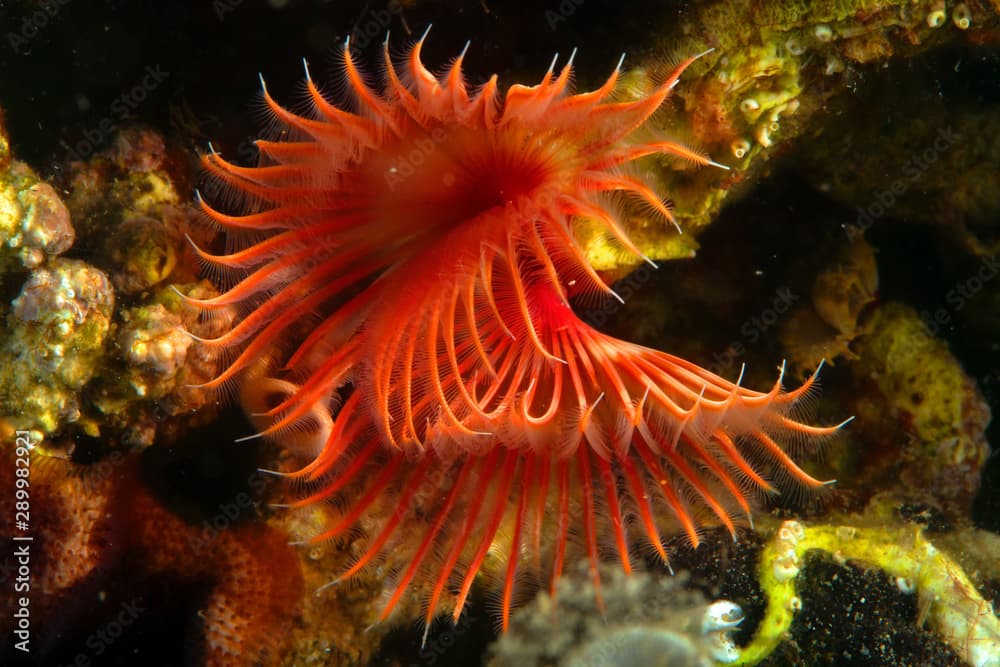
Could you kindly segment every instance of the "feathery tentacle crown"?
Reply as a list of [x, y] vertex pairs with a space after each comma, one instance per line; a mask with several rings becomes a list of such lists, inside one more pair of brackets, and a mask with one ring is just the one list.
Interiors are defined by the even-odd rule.
[[796, 391], [783, 392], [780, 377], [768, 392], [749, 390], [675, 356], [614, 339], [588, 326], [572, 310], [577, 299], [589, 295], [615, 296], [589, 264], [578, 238], [580, 221], [600, 225], [608, 237], [640, 256], [622, 222], [622, 210], [632, 199], [672, 222], [669, 208], [629, 165], [648, 154], [670, 155], [702, 165], [715, 164], [698, 152], [640, 131], [694, 58], [685, 59], [655, 90], [638, 100], [615, 99], [619, 68], [593, 92], [571, 94], [572, 64], [552, 69], [534, 86], [513, 85], [501, 97], [495, 75], [473, 92], [465, 86], [461, 54], [440, 79], [425, 69], [420, 60], [422, 38], [398, 68], [385, 47], [385, 82], [381, 93], [370, 86], [345, 44], [343, 69], [354, 106], [335, 106], [306, 78], [313, 113], [301, 116], [280, 107], [264, 89], [264, 100], [284, 133], [282, 141], [258, 141], [260, 166], [238, 167], [213, 151], [203, 159], [206, 169], [239, 196], [240, 214], [228, 215], [202, 201], [204, 212], [227, 231], [231, 252], [202, 259], [243, 277], [219, 297], [193, 302], [206, 310], [238, 305], [244, 317], [230, 332], [204, 344], [234, 349], [232, 362], [211, 384], [221, 386], [243, 374], [241, 397], [265, 436], [314, 450], [315, 459], [290, 476], [307, 489], [295, 507], [329, 500], [334, 520], [318, 540], [355, 534], [365, 549], [344, 577], [379, 562], [389, 571], [384, 618], [411, 588], [422, 590], [427, 622], [444, 606], [458, 618], [477, 572], [496, 575], [504, 628], [521, 575], [555, 581], [573, 551], [588, 559], [596, 585], [601, 554], [618, 558], [627, 572], [632, 567], [634, 542], [646, 542], [666, 562], [662, 529], [677, 527], [697, 546], [702, 522], [748, 523], [755, 495], [782, 487], [821, 485], [794, 461], [788, 445], [833, 434], [838, 427], [816, 427], [793, 419], [789, 411], [811, 388], [815, 375]]

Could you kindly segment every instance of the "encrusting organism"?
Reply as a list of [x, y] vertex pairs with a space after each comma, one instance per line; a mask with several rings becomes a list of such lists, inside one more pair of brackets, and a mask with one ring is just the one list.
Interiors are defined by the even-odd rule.
[[[172, 613], [177, 596], [196, 594], [197, 605], [191, 609], [184, 639], [185, 664], [225, 667], [235, 665], [274, 664], [286, 649], [302, 606], [303, 574], [284, 533], [259, 522], [243, 521], [233, 526], [235, 514], [199, 524], [183, 519], [144, 485], [140, 458], [116, 452], [98, 463], [83, 465], [47, 455], [42, 447], [31, 445], [21, 461], [29, 461], [31, 509], [30, 585], [31, 605], [31, 664], [108, 664], [111, 643], [103, 633], [131, 633], [130, 641], [143, 632], [126, 627], [132, 622], [160, 624]], [[23, 467], [15, 461], [13, 447], [0, 452], [0, 487], [13, 490]], [[11, 493], [0, 496], [0, 535], [14, 536], [24, 531], [15, 530], [15, 495]], [[0, 596], [0, 631], [11, 637], [18, 595]], [[0, 649], [0, 664], [21, 664], [12, 641]], [[18, 564], [13, 547], [0, 560], [0, 573], [15, 572]], [[128, 659], [131, 664], [146, 660], [159, 649], [146, 643], [149, 653]], [[137, 610], [123, 622], [118, 613], [124, 609]], [[246, 517], [255, 515], [247, 496]]]
[[644, 541], [666, 563], [663, 536], [669, 516], [696, 546], [701, 523], [719, 521], [733, 534], [761, 491], [822, 486], [794, 462], [800, 450], [839, 429], [802, 423], [794, 409], [812, 389], [815, 375], [794, 391], [752, 391], [677, 357], [609, 337], [585, 324], [573, 308], [616, 295], [589, 263], [576, 235], [581, 225], [597, 225], [624, 251], [641, 256], [623, 222], [637, 212], [673, 222], [671, 211], [633, 164], [651, 154], [721, 168], [698, 151], [657, 135], [647, 124], [696, 57], [686, 59], [649, 95], [625, 100], [616, 89], [621, 65], [596, 91], [571, 94], [572, 59], [557, 72], [554, 64], [536, 86], [513, 85], [501, 96], [496, 75], [473, 92], [464, 83], [461, 54], [439, 79], [421, 64], [422, 37], [398, 68], [385, 45], [385, 88], [378, 93], [360, 71], [347, 43], [342, 64], [352, 107], [334, 106], [306, 74], [312, 113], [292, 114], [263, 92], [281, 140], [259, 140], [260, 165], [243, 168], [210, 151], [203, 165], [229, 192], [217, 206], [201, 201], [204, 212], [227, 232], [227, 254], [199, 253], [219, 276], [237, 278], [220, 297], [189, 302], [209, 312], [236, 306], [243, 317], [228, 333], [203, 344], [233, 350], [230, 364], [211, 384], [220, 388], [238, 380], [242, 402], [264, 435], [315, 458], [287, 476], [302, 493], [294, 509], [326, 501], [333, 516], [328, 530], [310, 539], [354, 538], [355, 561], [338, 581], [376, 564], [386, 576], [385, 619], [411, 588], [422, 592], [427, 625], [443, 607], [459, 617], [478, 573], [495, 574], [504, 629], [521, 579], [556, 581], [573, 552], [583, 552], [600, 597], [598, 562], [602, 555], [615, 555], [627, 573], [633, 568], [632, 544]]
[[785, 521], [760, 556], [759, 575], [768, 603], [755, 638], [744, 648], [737, 665], [754, 666], [771, 654], [777, 645], [787, 636], [795, 615], [803, 606], [795, 585], [808, 552], [815, 550], [828, 553], [840, 563], [856, 561], [885, 572], [904, 593], [917, 593], [920, 609], [920, 626], [925, 623], [969, 665], [976, 667], [1000, 667], [1000, 622], [991, 603], [978, 592], [971, 578], [954, 559], [930, 542], [919, 527], [863, 527], [847, 525], [809, 525], [794, 521]]

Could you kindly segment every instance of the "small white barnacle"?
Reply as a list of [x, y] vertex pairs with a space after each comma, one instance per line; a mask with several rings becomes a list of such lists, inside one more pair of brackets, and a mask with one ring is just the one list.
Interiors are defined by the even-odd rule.
[[834, 37], [833, 30], [828, 25], [820, 24], [813, 28], [813, 35], [819, 42], [824, 43], [830, 42]]
[[779, 529], [778, 536], [779, 540], [787, 541], [796, 544], [805, 538], [805, 528], [799, 521], [789, 520], [783, 523]]
[[702, 633], [707, 634], [720, 631], [729, 631], [739, 626], [744, 618], [743, 612], [740, 606], [728, 600], [718, 600], [707, 607], [703, 620]]
[[826, 60], [825, 74], [829, 76], [843, 72], [845, 68], [844, 62], [836, 56], [832, 55]]
[[972, 13], [968, 6], [964, 3], [960, 3], [953, 8], [952, 19], [955, 26], [962, 30], [966, 30], [971, 26], [972, 20]]
[[740, 110], [746, 115], [752, 114], [760, 109], [760, 104], [756, 99], [749, 97], [743, 99], [740, 103]]
[[706, 610], [702, 625], [703, 643], [716, 662], [724, 664], [735, 662], [739, 657], [739, 652], [729, 633], [738, 627], [744, 618], [742, 609], [736, 604], [726, 600], [720, 600], [711, 604]]
[[751, 147], [750, 141], [744, 138], [734, 140], [730, 145], [730, 149], [734, 157], [741, 159], [747, 155]]
[[786, 582], [798, 576], [800, 569], [800, 560], [793, 546], [776, 556], [772, 564], [773, 575], [778, 582]]
[[947, 15], [943, 1], [933, 3], [929, 12], [926, 17], [927, 26], [933, 29], [941, 27], [947, 21]]
[[802, 55], [806, 49], [803, 43], [798, 38], [793, 36], [786, 40], [785, 45], [786, 50], [792, 55], [797, 56]]
[[772, 121], [759, 124], [755, 131], [755, 138], [758, 143], [765, 148], [767, 148], [771, 146], [773, 142], [770, 135], [778, 128], [776, 123]]

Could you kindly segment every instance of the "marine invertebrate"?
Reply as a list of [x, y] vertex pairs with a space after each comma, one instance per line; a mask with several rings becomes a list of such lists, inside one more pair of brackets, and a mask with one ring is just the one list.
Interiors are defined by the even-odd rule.
[[972, 13], [968, 6], [964, 3], [960, 3], [954, 7], [952, 15], [954, 25], [963, 31], [969, 29], [972, 23]]
[[919, 595], [923, 616], [934, 630], [972, 667], [995, 667], [1000, 664], [1000, 623], [990, 603], [984, 599], [960, 565], [926, 539], [918, 527], [890, 528], [825, 525], [808, 525], [795, 521], [786, 521], [761, 556], [759, 576], [768, 598], [768, 606], [756, 637], [742, 652], [738, 665], [755, 665], [770, 654], [787, 633], [795, 614], [803, 606], [796, 592], [796, 582], [804, 556], [813, 549], [829, 553], [840, 562], [858, 561], [881, 569], [894, 578], [901, 591]]
[[750, 142], [746, 138], [742, 138], [733, 141], [730, 147], [734, 157], [738, 159], [743, 159], [749, 151], [751, 146]]
[[930, 10], [925, 19], [928, 27], [933, 28], [937, 28], [943, 26], [947, 19], [947, 14], [944, 2], [940, 0], [932, 3]]
[[700, 592], [690, 589], [688, 577], [683, 571], [675, 577], [656, 577], [648, 573], [637, 573], [630, 577], [610, 565], [601, 565], [605, 582], [604, 609], [596, 609], [593, 589], [586, 568], [573, 568], [557, 582], [555, 597], [542, 592], [528, 605], [514, 614], [510, 631], [498, 639], [491, 648], [490, 667], [538, 667], [547, 666], [576, 667], [588, 665], [689, 665], [693, 667], [708, 667], [735, 662], [739, 653], [730, 636], [743, 620], [743, 612], [739, 606], [727, 600], [708, 601]]
[[[986, 431], [991, 419], [990, 406], [975, 378], [970, 376], [945, 342], [936, 336], [933, 327], [941, 326], [928, 315], [926, 319], [909, 306], [896, 302], [888, 302], [873, 310], [857, 347], [858, 360], [851, 367], [859, 382], [869, 383], [878, 402], [869, 398], [870, 409], [856, 402], [860, 424], [870, 441], [885, 442], [880, 463], [870, 460], [854, 477], [862, 479], [898, 479], [896, 493], [904, 498], [915, 496], [961, 516], [967, 513], [979, 488], [982, 469], [991, 453]], [[898, 453], [892, 454], [890, 447], [898, 447]]]
[[411, 586], [424, 589], [428, 625], [442, 606], [458, 617], [480, 570], [497, 574], [503, 627], [525, 574], [557, 581], [572, 547], [584, 552], [599, 592], [598, 560], [606, 540], [626, 572], [631, 571], [633, 541], [644, 541], [666, 562], [661, 532], [668, 514], [696, 546], [700, 523], [717, 521], [734, 533], [739, 520], [749, 523], [755, 495], [777, 488], [822, 486], [794, 462], [790, 444], [831, 435], [838, 427], [815, 427], [795, 419], [793, 408], [814, 384], [811, 378], [795, 391], [752, 391], [677, 357], [608, 337], [578, 318], [574, 305], [617, 296], [590, 265], [577, 235], [581, 227], [597, 228], [624, 253], [641, 254], [626, 232], [624, 221], [637, 207], [656, 212], [666, 224], [674, 218], [633, 164], [647, 156], [670, 156], [701, 165], [718, 165], [696, 151], [642, 129], [695, 58], [686, 59], [650, 93], [637, 99], [615, 99], [619, 70], [593, 92], [570, 94], [571, 62], [556, 72], [553, 64], [537, 86], [513, 85], [501, 98], [495, 76], [471, 94], [463, 80], [461, 55], [439, 80], [420, 61], [421, 39], [398, 70], [385, 46], [385, 90], [379, 93], [368, 84], [345, 43], [344, 70], [354, 110], [332, 105], [307, 76], [313, 115], [297, 116], [263, 95], [286, 140], [257, 142], [263, 159], [258, 167], [236, 166], [214, 151], [204, 157], [206, 170], [227, 185], [238, 215], [201, 203], [207, 215], [230, 233], [229, 254], [199, 252], [207, 264], [241, 278], [223, 295], [189, 302], [208, 311], [238, 305], [245, 316], [231, 331], [203, 344], [236, 350], [228, 368], [209, 384], [222, 387], [247, 371], [240, 391], [265, 437], [286, 438], [318, 455], [288, 477], [307, 488], [293, 508], [330, 500], [335, 515], [328, 529], [311, 540], [345, 537], [362, 528], [361, 547], [345, 578], [374, 563], [383, 562], [389, 581], [384, 619]]
[[42, 264], [47, 257], [62, 254], [72, 245], [75, 233], [71, 223], [69, 213], [53, 188], [47, 183], [40, 181], [26, 164], [14, 161], [9, 170], [0, 175], [0, 263], [0, 269], [6, 270], [15, 257], [26, 269], [33, 269]]
[[830, 27], [824, 24], [819, 24], [814, 27], [813, 32], [814, 37], [821, 43], [826, 43], [833, 40], [834, 34]]
[[[51, 446], [73, 447], [74, 435], [101, 436], [109, 446], [149, 446], [155, 439], [170, 440], [199, 420], [210, 420], [212, 392], [191, 388], [218, 373], [216, 350], [193, 346], [184, 329], [208, 337], [226, 328], [225, 317], [203, 322], [171, 290], [206, 298], [217, 293], [208, 281], [197, 279], [198, 259], [184, 239], [207, 231], [190, 227], [200, 214], [178, 195], [163, 139], [150, 129], [132, 128], [117, 134], [114, 145], [84, 161], [72, 161], [61, 170], [57, 187], [39, 181], [25, 164], [11, 160], [0, 176], [0, 280], [11, 295], [18, 294], [0, 324], [0, 440], [12, 439], [14, 430], [28, 430]], [[75, 260], [57, 257], [73, 245]], [[64, 204], [56, 191], [68, 192]]]
[[72, 245], [75, 235], [68, 211], [53, 188], [41, 180], [27, 164], [13, 159], [2, 110], [0, 110], [0, 282], [6, 272], [19, 264], [29, 270], [37, 267], [48, 257], [62, 254]]
[[[81, 465], [41, 454], [41, 447], [33, 447], [30, 456], [31, 542], [30, 598], [33, 625], [31, 659], [39, 664], [63, 664], [104, 661], [111, 642], [82, 641], [90, 632], [106, 628], [124, 606], [138, 610], [139, 622], [162, 622], [152, 607], [164, 597], [193, 590], [198, 593], [186, 644], [191, 664], [222, 665], [275, 664], [288, 641], [288, 634], [301, 604], [303, 583], [298, 561], [283, 532], [254, 521], [232, 526], [236, 513], [254, 507], [248, 495], [240, 495], [219, 523], [192, 524], [172, 512], [142, 484], [138, 458], [117, 452], [95, 464]], [[0, 498], [0, 535], [14, 535], [14, 494]], [[15, 465], [10, 448], [0, 455], [0, 485], [14, 489]], [[9, 635], [16, 596], [5, 595], [0, 600], [4, 618], [0, 626]], [[16, 571], [16, 559], [12, 548], [0, 561], [0, 579]], [[10, 641], [0, 649], [3, 664], [20, 664]], [[153, 650], [146, 637], [142, 650]]]
[[14, 429], [32, 430], [37, 438], [55, 431], [66, 423], [76, 422], [81, 416], [80, 390], [91, 380], [104, 355], [104, 344], [111, 328], [115, 297], [111, 284], [105, 274], [80, 260], [54, 258], [32, 273], [11, 305], [2, 333], [0, 347], [0, 438], [9, 438]]

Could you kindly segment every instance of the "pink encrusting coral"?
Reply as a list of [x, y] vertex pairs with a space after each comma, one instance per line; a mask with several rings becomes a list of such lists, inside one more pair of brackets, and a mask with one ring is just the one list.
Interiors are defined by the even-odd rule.
[[572, 63], [548, 72], [536, 86], [513, 85], [501, 97], [495, 76], [471, 93], [463, 80], [461, 55], [439, 79], [420, 64], [421, 39], [398, 69], [385, 48], [385, 88], [373, 90], [345, 44], [344, 71], [352, 106], [334, 106], [307, 77], [312, 113], [296, 115], [263, 96], [283, 134], [280, 141], [258, 141], [261, 165], [241, 168], [213, 152], [203, 159], [208, 172], [228, 186], [233, 216], [202, 202], [206, 214], [227, 231], [231, 252], [202, 257], [213, 266], [235, 271], [240, 280], [218, 298], [192, 301], [205, 310], [239, 306], [244, 317], [230, 332], [205, 344], [234, 349], [232, 362], [212, 385], [241, 381], [243, 402], [266, 437], [315, 451], [314, 461], [289, 476], [305, 489], [296, 508], [328, 500], [334, 519], [317, 541], [337, 537], [362, 540], [357, 560], [342, 578], [379, 563], [388, 573], [384, 619], [411, 588], [423, 594], [428, 623], [443, 606], [458, 617], [479, 571], [496, 572], [504, 628], [522, 575], [554, 581], [577, 552], [588, 558], [596, 585], [598, 559], [610, 553], [630, 571], [636, 542], [647, 542], [666, 563], [665, 532], [678, 526], [696, 546], [702, 522], [720, 522], [731, 531], [749, 518], [756, 496], [771, 489], [822, 485], [798, 466], [789, 449], [837, 431], [796, 421], [793, 408], [812, 387], [812, 379], [793, 392], [749, 390], [677, 357], [611, 338], [585, 324], [572, 309], [581, 299], [616, 296], [589, 264], [579, 238], [580, 224], [597, 225], [623, 249], [641, 255], [623, 227], [624, 212], [638, 205], [672, 223], [671, 211], [631, 165], [647, 155], [668, 155], [701, 165], [715, 164], [696, 151], [644, 129], [694, 57], [681, 62], [659, 87], [637, 100], [616, 97], [619, 70], [593, 92], [571, 94]]

